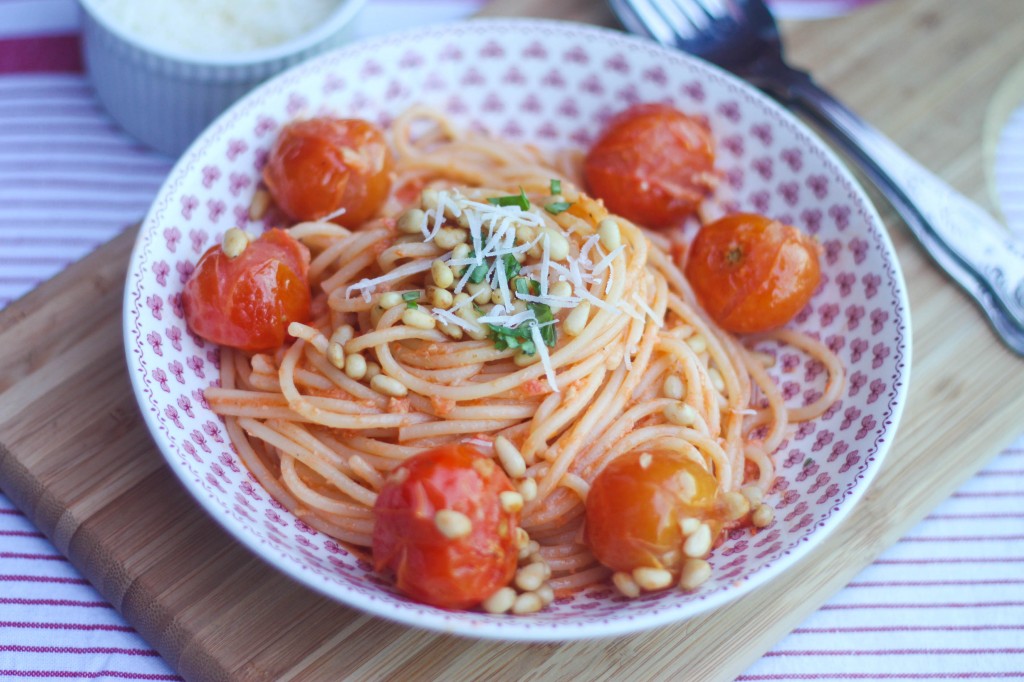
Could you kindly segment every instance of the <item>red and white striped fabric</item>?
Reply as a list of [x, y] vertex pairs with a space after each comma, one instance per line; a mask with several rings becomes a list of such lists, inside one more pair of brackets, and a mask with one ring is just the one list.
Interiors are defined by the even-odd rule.
[[[1024, 441], [1023, 437], [749, 670], [740, 680], [861, 680], [1024, 679]], [[98, 105], [80, 70], [75, 0], [0, 0], [0, 308], [61, 270], [142, 216], [171, 165], [171, 160], [141, 147], [120, 132]], [[0, 489], [0, 679], [180, 679], [3, 495]], [[466, 15], [481, 5], [483, 0], [371, 0], [363, 29], [370, 33]], [[1013, 118], [1003, 138], [998, 183], [1008, 218], [1024, 229], [1024, 191], [1019, 140], [1024, 139], [1024, 107]], [[866, 4], [869, 0], [776, 0], [775, 8], [792, 16], [818, 16]]]

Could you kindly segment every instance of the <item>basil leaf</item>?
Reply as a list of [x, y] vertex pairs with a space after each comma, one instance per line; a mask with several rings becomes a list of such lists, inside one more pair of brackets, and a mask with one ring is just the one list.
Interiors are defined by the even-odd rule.
[[530, 207], [530, 202], [523, 189], [520, 186], [520, 194], [500, 197], [487, 198], [487, 202], [493, 205], [500, 206], [516, 206], [526, 212]]
[[521, 268], [521, 265], [515, 257], [511, 254], [506, 254], [502, 257], [506, 278], [508, 280], [510, 280], [518, 274]]
[[482, 282], [486, 276], [489, 268], [487, 264], [483, 263], [475, 267], [470, 275], [469, 281], [475, 284]]
[[550, 184], [550, 191], [551, 195], [556, 195], [561, 193], [562, 189], [561, 185], [561, 181], [557, 179], [551, 179]]
[[571, 207], [571, 204], [563, 201], [564, 202], [555, 202], [545, 205], [545, 210], [551, 214], [556, 215], [567, 210]]

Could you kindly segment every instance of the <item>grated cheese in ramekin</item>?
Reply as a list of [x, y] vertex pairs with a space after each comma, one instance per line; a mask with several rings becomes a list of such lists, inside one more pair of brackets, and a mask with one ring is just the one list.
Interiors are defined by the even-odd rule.
[[338, 0], [213, 0], [92, 0], [96, 12], [117, 29], [155, 48], [201, 55], [225, 55], [269, 47], [286, 42], [312, 30], [330, 16], [340, 4]]

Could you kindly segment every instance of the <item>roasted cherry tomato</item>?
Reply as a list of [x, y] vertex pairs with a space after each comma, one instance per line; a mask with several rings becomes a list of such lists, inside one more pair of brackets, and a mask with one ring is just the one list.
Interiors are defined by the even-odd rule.
[[699, 203], [711, 190], [716, 180], [713, 169], [714, 155], [713, 138], [706, 124], [667, 105], [653, 103], [634, 105], [614, 118], [585, 157], [584, 174], [590, 193], [604, 200], [610, 211], [646, 227], [661, 228], [676, 225], [695, 211]]
[[381, 130], [369, 122], [359, 119], [341, 119], [323, 117], [294, 122], [284, 127], [271, 150], [262, 176], [277, 205], [293, 220], [301, 221], [321, 219], [344, 209], [344, 213], [331, 220], [347, 227], [357, 227], [376, 214], [386, 199], [391, 183], [392, 156]]
[[241, 253], [232, 258], [226, 255], [221, 245], [214, 246], [203, 254], [185, 286], [182, 300], [188, 327], [197, 335], [212, 342], [248, 351], [270, 350], [279, 346], [285, 341], [288, 326], [292, 321], [305, 322], [309, 319], [311, 298], [308, 276], [310, 257], [308, 249], [282, 230], [271, 229], [247, 245]]
[[644, 452], [633, 451], [617, 458], [608, 464], [593, 481], [586, 502], [586, 533], [591, 550], [601, 563], [615, 571], [629, 572], [640, 567], [662, 568], [675, 572], [679, 570], [684, 559], [683, 550], [685, 539], [681, 525], [684, 520], [692, 518], [708, 525], [714, 539], [721, 530], [720, 514], [716, 510], [717, 482], [709, 473], [691, 460], [674, 453], [663, 451]]
[[373, 558], [376, 570], [389, 569], [394, 572], [398, 588], [416, 600], [443, 608], [462, 609], [474, 607], [513, 579], [518, 560], [517, 533], [519, 513], [504, 510], [499, 497], [502, 492], [515, 490], [503, 470], [474, 447], [466, 445], [447, 445], [418, 454], [395, 469], [380, 492], [374, 510]]
[[723, 328], [734, 333], [755, 333], [777, 328], [787, 323], [808, 303], [820, 280], [819, 247], [814, 239], [793, 227], [754, 214], [734, 214], [702, 227], [690, 248], [685, 273], [704, 309]]

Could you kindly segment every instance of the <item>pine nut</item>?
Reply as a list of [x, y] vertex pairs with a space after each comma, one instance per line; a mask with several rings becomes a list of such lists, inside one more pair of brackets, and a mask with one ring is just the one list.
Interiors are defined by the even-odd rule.
[[377, 376], [381, 373], [381, 368], [379, 364], [375, 362], [371, 361], [366, 361], [366, 370], [365, 379], [368, 381], [372, 381], [373, 378]]
[[567, 315], [563, 323], [562, 328], [566, 335], [574, 337], [582, 333], [588, 321], [590, 312], [590, 303], [587, 301], [582, 301]]
[[536, 236], [536, 233], [531, 226], [521, 225], [516, 228], [515, 236], [515, 240], [518, 245], [527, 244], [534, 240]]
[[558, 232], [549, 228], [545, 228], [542, 233], [548, 236], [548, 250], [549, 258], [554, 261], [563, 261], [569, 256], [569, 243], [565, 236]]
[[737, 520], [749, 512], [751, 508], [749, 500], [740, 493], [736, 491], [731, 491], [723, 494], [723, 501], [725, 504], [726, 516], [727, 520], [732, 521]]
[[700, 354], [706, 351], [707, 347], [706, 339], [701, 334], [696, 334], [686, 339], [686, 342], [696, 354]]
[[427, 298], [434, 307], [446, 310], [452, 306], [454, 297], [451, 292], [446, 289], [435, 286], [430, 286], [427, 290]]
[[462, 243], [454, 247], [452, 251], [452, 257], [456, 259], [462, 259], [468, 257], [472, 249], [468, 244]]
[[408, 308], [403, 311], [401, 319], [405, 325], [416, 328], [426, 330], [434, 329], [437, 323], [431, 315], [421, 310], [412, 308]]
[[718, 393], [724, 393], [726, 389], [726, 386], [723, 378], [720, 372], [717, 368], [712, 367], [709, 371], [709, 375], [712, 385]]
[[517, 547], [521, 549], [527, 547], [530, 541], [529, 533], [522, 527], [516, 527], [516, 535]]
[[264, 216], [269, 206], [270, 200], [270, 195], [267, 190], [260, 188], [255, 191], [248, 209], [248, 216], [251, 221], [260, 221]]
[[454, 277], [451, 270], [445, 262], [439, 259], [435, 259], [432, 263], [431, 268], [431, 273], [434, 284], [442, 289], [446, 289], [452, 285], [454, 281]]
[[686, 389], [681, 378], [676, 375], [671, 374], [665, 377], [662, 389], [663, 395], [668, 398], [679, 401], [685, 399]]
[[684, 537], [689, 536], [696, 532], [702, 523], [697, 519], [692, 517], [688, 517], [680, 520], [680, 529]]
[[461, 243], [466, 243], [469, 237], [467, 231], [460, 228], [454, 228], [442, 227], [434, 237], [433, 242], [440, 248], [445, 251], [450, 251], [456, 246]]
[[540, 598], [536, 593], [530, 592], [526, 592], [517, 597], [512, 608], [512, 612], [516, 614], [525, 614], [534, 613], [540, 611], [544, 606]]
[[385, 310], [388, 310], [397, 306], [403, 303], [402, 295], [397, 292], [386, 292], [379, 297], [378, 302], [379, 307]]
[[663, 589], [672, 584], [673, 580], [673, 576], [668, 570], [649, 567], [639, 567], [633, 570], [632, 575], [634, 581], [640, 588], [646, 591], [653, 591]]
[[687, 557], [694, 558], [701, 558], [707, 555], [711, 548], [712, 540], [711, 530], [707, 524], [701, 523], [697, 530], [688, 536], [683, 546], [683, 552]]
[[490, 302], [495, 305], [498, 304], [503, 303], [504, 298], [500, 289], [494, 289], [491, 294], [490, 298]]
[[407, 387], [399, 381], [382, 373], [380, 373], [371, 378], [370, 384], [371, 388], [380, 393], [392, 397], [403, 397], [407, 395], [408, 391]]
[[618, 222], [611, 218], [604, 218], [598, 225], [597, 231], [600, 239], [601, 244], [608, 253], [617, 248], [621, 245], [621, 232]]
[[514, 581], [517, 587], [522, 590], [528, 592], [538, 589], [543, 583], [546, 578], [545, 573], [545, 563], [531, 563], [524, 567], [517, 570]]
[[686, 591], [693, 591], [706, 582], [711, 575], [711, 568], [709, 563], [702, 559], [688, 559], [682, 566], [679, 584], [680, 588]]
[[536, 590], [536, 593], [544, 605], [546, 606], [553, 602], [555, 597], [553, 589], [549, 584], [546, 583]]
[[482, 602], [481, 606], [487, 613], [498, 614], [505, 613], [511, 609], [516, 600], [517, 595], [514, 589], [506, 586], [499, 589], [489, 597]]
[[365, 358], [361, 355], [357, 353], [348, 355], [345, 359], [345, 374], [350, 378], [357, 381], [363, 379], [367, 372], [367, 364]]
[[426, 217], [425, 212], [418, 208], [412, 208], [402, 214], [397, 222], [397, 227], [400, 233], [414, 235], [422, 235], [423, 226], [425, 225]]
[[668, 421], [679, 426], [688, 427], [692, 426], [696, 421], [698, 416], [693, 407], [681, 402], [675, 402], [668, 405], [664, 408], [663, 413]]
[[504, 436], [498, 436], [494, 442], [494, 447], [498, 458], [505, 472], [513, 479], [522, 478], [526, 472], [526, 466], [524, 458], [517, 447]]
[[448, 539], [457, 539], [468, 536], [472, 531], [472, 521], [464, 514], [454, 510], [440, 510], [436, 512], [434, 520], [436, 528]]
[[676, 473], [676, 479], [680, 489], [680, 495], [685, 500], [689, 500], [693, 498], [697, 491], [697, 483], [695, 477], [689, 472], [684, 470]]
[[344, 370], [345, 364], [345, 356], [342, 344], [333, 341], [328, 344], [326, 356], [329, 362], [338, 369]]
[[335, 329], [330, 338], [330, 343], [337, 343], [343, 346], [354, 337], [354, 330], [352, 326], [345, 324], [347, 325], [342, 325]]
[[502, 509], [508, 513], [517, 513], [523, 508], [524, 500], [520, 493], [513, 491], [504, 491], [499, 494], [499, 498]]
[[424, 189], [421, 194], [421, 201], [420, 203], [423, 210], [428, 210], [437, 209], [439, 202], [439, 196], [437, 190], [431, 189]]
[[612, 581], [616, 588], [625, 596], [629, 598], [637, 598], [640, 594], [640, 587], [629, 573], [621, 572], [615, 572], [612, 577]]
[[764, 528], [770, 525], [774, 519], [774, 510], [766, 504], [761, 503], [754, 511], [751, 519], [754, 526], [758, 528]]
[[473, 299], [476, 304], [483, 304], [489, 302], [492, 291], [490, 286], [485, 282], [481, 282], [479, 283], [470, 283], [466, 285], [466, 290]]
[[572, 296], [573, 292], [573, 288], [571, 282], [559, 280], [553, 283], [549, 288], [549, 295], [563, 298]]
[[527, 477], [518, 482], [517, 487], [525, 502], [528, 502], [536, 499], [538, 490], [536, 480], [531, 477]]
[[249, 243], [249, 237], [245, 232], [236, 227], [232, 227], [223, 234], [222, 247], [223, 252], [229, 259], [233, 259], [239, 256], [247, 247]]
[[646, 470], [650, 465], [652, 461], [653, 457], [649, 452], [645, 452], [640, 455], [639, 460], [639, 465], [642, 470]]
[[763, 502], [763, 491], [757, 486], [752, 485], [742, 488], [740, 492], [746, 497], [752, 507], [759, 505]]
[[440, 322], [439, 327], [442, 332], [448, 336], [456, 340], [460, 340], [463, 335], [463, 330], [456, 325], [445, 322]]

